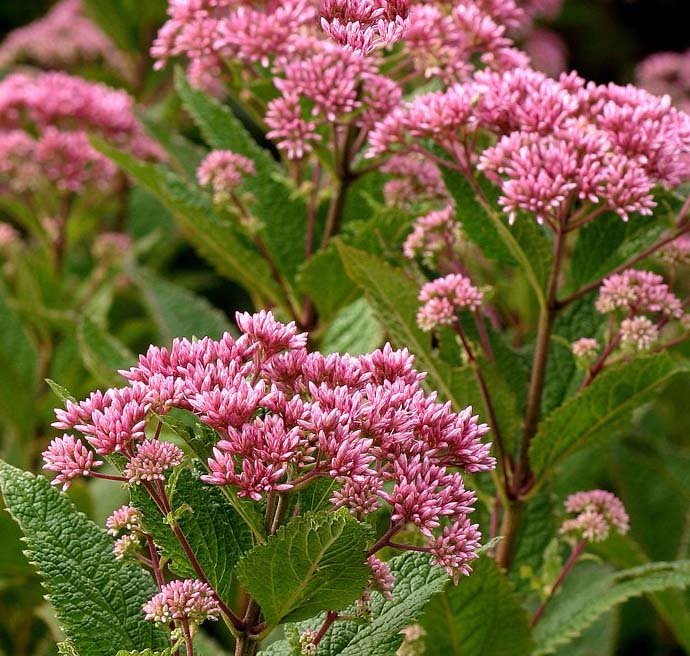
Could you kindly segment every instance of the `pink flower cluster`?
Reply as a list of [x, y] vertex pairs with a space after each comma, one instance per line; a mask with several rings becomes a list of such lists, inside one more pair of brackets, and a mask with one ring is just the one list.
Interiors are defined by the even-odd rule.
[[407, 17], [409, 13], [409, 5], [407, 0], [322, 0], [320, 7], [320, 20], [323, 30], [338, 44], [359, 53], [368, 54], [378, 45], [389, 46], [401, 39], [407, 26]]
[[434, 211], [417, 219], [413, 226], [413, 230], [407, 238], [403, 246], [404, 255], [409, 259], [420, 258], [428, 265], [433, 266], [445, 258], [452, 260], [460, 242], [460, 223], [455, 220], [455, 208], [451, 205], [441, 210]]
[[81, 0], [60, 0], [46, 15], [25, 26], [17, 29], [9, 33], [0, 45], [0, 69], [18, 62], [34, 63], [46, 68], [68, 68], [84, 63], [103, 61], [114, 70], [125, 74], [129, 74], [129, 64], [124, 56], [104, 33], [89, 19], [84, 15]]
[[683, 313], [683, 307], [681, 302], [669, 288], [661, 275], [651, 272], [632, 269], [627, 269], [621, 273], [612, 275], [605, 279], [600, 289], [598, 298], [595, 304], [598, 311], [602, 313], [611, 313], [619, 309], [631, 315], [640, 314], [660, 314], [670, 319], [680, 319]]
[[62, 191], [80, 192], [89, 187], [104, 188], [111, 184], [116, 172], [114, 165], [90, 146], [87, 133], [93, 131], [140, 157], [149, 158], [163, 157], [162, 151], [145, 134], [134, 113], [132, 98], [123, 92], [61, 73], [45, 73], [34, 75], [15, 73], [6, 77], [0, 85], [0, 182], [19, 192], [34, 189], [46, 180]]
[[594, 490], [586, 492], [579, 492], [568, 497], [565, 503], [565, 508], [567, 512], [576, 516], [563, 521], [560, 531], [564, 534], [571, 534], [583, 539], [593, 542], [606, 540], [612, 528], [622, 535], [627, 533], [629, 529], [629, 518], [621, 501], [612, 493], [602, 490]]
[[281, 324], [268, 312], [236, 315], [242, 336], [236, 340], [227, 334], [219, 341], [177, 339], [169, 349], [151, 346], [137, 366], [124, 373], [131, 385], [94, 393], [81, 403], [66, 401], [65, 408], [56, 410], [56, 428], [81, 432], [84, 442], [69, 435], [54, 440], [44, 455], [46, 467], [59, 472], [56, 482], [67, 486], [75, 475], [98, 475], [92, 449], [99, 455], [119, 453], [125, 456], [124, 475], [131, 482], [163, 477], [165, 471], [181, 462], [182, 454], [175, 445], [145, 436], [146, 423], [174, 407], [195, 412], [201, 421], [214, 429], [219, 436], [203, 480], [212, 484], [233, 486], [239, 496], [257, 500], [268, 495], [305, 486], [319, 477], [333, 478], [337, 484], [331, 499], [334, 507], [345, 507], [360, 517], [385, 504], [390, 508], [392, 527], [397, 531], [409, 523], [418, 526], [437, 562], [455, 574], [468, 571], [480, 537], [477, 527], [468, 521], [476, 499], [472, 491], [465, 489], [458, 467], [468, 472], [484, 472], [496, 466], [488, 444], [481, 442], [489, 427], [479, 423], [470, 406], [458, 413], [420, 388], [423, 375], [415, 371], [410, 353], [385, 348], [361, 357], [306, 352], [306, 334], [297, 334], [294, 324]]
[[690, 234], [687, 233], [680, 236], [659, 251], [660, 258], [673, 266], [686, 265], [690, 265]]
[[[568, 228], [567, 219], [577, 214], [577, 227], [605, 209], [615, 211], [625, 220], [633, 212], [648, 214], [655, 205], [651, 190], [657, 185], [673, 187], [690, 178], [690, 117], [670, 106], [669, 98], [658, 98], [635, 87], [593, 85], [572, 74], [553, 80], [524, 66], [504, 72], [478, 71], [471, 80], [444, 91], [422, 95], [399, 106], [375, 126], [369, 136], [369, 157], [402, 152], [424, 152], [424, 142], [430, 140], [449, 154], [450, 164], [469, 175], [475, 166], [501, 187], [500, 202], [512, 220], [520, 212], [531, 213], [538, 221]], [[498, 134], [499, 142], [479, 154], [474, 151], [479, 132]]]
[[168, 624], [172, 621], [185, 622], [192, 625], [198, 625], [207, 620], [217, 620], [220, 613], [220, 608], [212, 589], [204, 582], [192, 579], [172, 581], [161, 588], [160, 592], [151, 598], [143, 607], [147, 619], [160, 624]]
[[671, 96], [676, 106], [685, 111], [690, 111], [690, 50], [681, 53], [673, 52], [662, 52], [651, 55], [638, 66], [636, 72], [636, 84], [654, 94]]
[[386, 182], [383, 190], [385, 201], [388, 206], [399, 207], [406, 209], [412, 209], [417, 206], [429, 203], [433, 205], [448, 205], [451, 200], [442, 178], [441, 172], [435, 163], [426, 159], [422, 155], [414, 153], [391, 156], [381, 167], [382, 172], [390, 175], [391, 179]]
[[197, 179], [202, 186], [210, 186], [213, 190], [215, 198], [220, 201], [227, 197], [231, 190], [240, 185], [245, 175], [254, 175], [256, 172], [253, 161], [243, 156], [227, 150], [214, 150], [203, 159], [197, 170]]
[[450, 274], [446, 276], [425, 284], [421, 289], [418, 299], [422, 304], [417, 315], [417, 322], [422, 330], [429, 331], [441, 325], [450, 325], [456, 321], [458, 313], [464, 310], [476, 311], [481, 305], [483, 296], [482, 292], [472, 284], [469, 278], [460, 274]]

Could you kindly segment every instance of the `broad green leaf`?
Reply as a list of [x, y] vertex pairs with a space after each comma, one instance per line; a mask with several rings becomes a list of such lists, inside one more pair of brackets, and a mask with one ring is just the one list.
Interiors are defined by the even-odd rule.
[[152, 579], [140, 567], [120, 564], [112, 553], [113, 542], [106, 532], [77, 511], [71, 501], [53, 487], [45, 478], [21, 471], [0, 461], [0, 487], [7, 507], [24, 533], [29, 557], [39, 573], [62, 628], [81, 656], [99, 656], [116, 653], [119, 649], [165, 648], [166, 634], [144, 619], [142, 605], [156, 591]]
[[563, 404], [542, 422], [530, 448], [530, 459], [535, 473], [541, 475], [564, 457], [600, 439], [608, 437], [627, 423], [633, 411], [651, 399], [664, 385], [680, 376], [687, 376], [687, 367], [673, 361], [667, 353], [637, 358], [631, 362], [617, 365], [599, 375], [589, 387]]
[[558, 656], [614, 656], [619, 638], [619, 626], [620, 622], [618, 612], [614, 610], [601, 616], [579, 636], [567, 644], [559, 648]]
[[77, 335], [80, 347], [80, 353], [84, 364], [99, 382], [99, 384], [112, 385], [121, 383], [121, 378], [116, 372], [121, 369], [127, 369], [136, 363], [136, 357], [129, 349], [113, 336], [105, 331], [85, 315], [78, 324]]
[[[409, 552], [389, 560], [390, 570], [396, 579], [392, 599], [386, 600], [378, 593], [372, 594], [372, 621], [363, 623], [345, 621], [335, 623], [319, 645], [319, 656], [394, 656], [403, 641], [402, 631], [418, 620], [431, 597], [442, 590], [448, 579], [442, 568], [431, 566], [429, 555]], [[267, 656], [293, 656], [290, 644], [286, 641], [282, 641], [261, 652]], [[319, 620], [298, 625], [300, 630], [319, 628]], [[356, 608], [352, 607], [345, 612], [355, 612]]]
[[163, 202], [166, 207], [171, 210], [193, 246], [223, 275], [242, 284], [245, 288], [284, 307], [283, 293], [271, 274], [269, 268], [247, 236], [228, 219], [217, 214], [209, 198], [197, 188], [168, 171], [139, 160], [125, 152], [119, 150], [92, 136], [92, 145]]
[[11, 420], [21, 433], [28, 434], [32, 420], [31, 404], [36, 392], [38, 380], [39, 352], [26, 330], [20, 317], [9, 304], [9, 299], [5, 287], [0, 282], [0, 372], [0, 409], [3, 415]]
[[427, 656], [530, 656], [532, 648], [528, 617], [511, 583], [490, 558], [483, 557], [473, 565], [473, 571], [470, 576], [461, 580], [457, 586], [447, 585], [444, 591], [430, 603], [421, 622], [426, 632], [425, 644]]
[[335, 352], [342, 353], [348, 353], [353, 356], [369, 352], [379, 347], [383, 340], [383, 332], [366, 299], [361, 298], [341, 309], [335, 317], [327, 329], [321, 344], [321, 351], [326, 354]]
[[547, 607], [544, 616], [535, 629], [534, 635], [537, 646], [535, 656], [558, 653], [558, 648], [578, 636], [602, 615], [618, 605], [631, 598], [672, 588], [687, 588], [690, 584], [690, 561], [652, 563], [608, 574], [599, 573], [585, 581], [578, 568], [570, 578], [582, 583], [577, 592], [569, 594], [558, 594]]
[[[206, 484], [199, 480], [198, 474], [184, 467], [172, 477], [168, 484], [171, 507], [178, 524], [187, 539], [213, 587], [224, 600], [229, 601], [234, 568], [241, 555], [253, 546], [249, 530], [237, 513], [226, 500], [218, 487]], [[140, 509], [144, 515], [144, 524], [166, 556], [172, 559], [171, 567], [179, 576], [196, 578], [195, 572], [171, 529], [144, 490], [138, 487], [132, 489], [132, 504]]]
[[371, 537], [371, 528], [357, 522], [345, 511], [321, 511], [300, 516], [279, 529], [276, 535], [268, 538], [266, 544], [257, 546], [241, 559], [237, 567], [237, 574], [243, 586], [258, 602], [269, 625], [276, 625], [281, 622], [305, 620], [325, 610], [340, 610], [358, 598], [366, 585], [370, 572], [366, 559], [366, 548]]
[[653, 243], [664, 229], [664, 225], [657, 216], [635, 216], [625, 223], [616, 213], [607, 213], [588, 224], [579, 231], [571, 261], [571, 286], [576, 289], [605, 275], [631, 257]]
[[[457, 216], [470, 240], [478, 246], [486, 256], [506, 264], [516, 263], [526, 276], [540, 303], [544, 303], [544, 291], [551, 267], [552, 257], [551, 247], [544, 228], [536, 224], [532, 217], [527, 216], [519, 217], [514, 225], [509, 226], [503, 213], [493, 207], [487, 209], [478, 200], [475, 192], [461, 174], [446, 167], [442, 167], [442, 173], [447, 187], [456, 202]], [[491, 203], [496, 190], [487, 183], [482, 186]]]
[[134, 273], [134, 280], [140, 290], [151, 315], [158, 326], [163, 340], [170, 342], [174, 337], [203, 337], [208, 336], [218, 340], [224, 333], [232, 329], [224, 313], [212, 306], [210, 302], [188, 290], [158, 276], [148, 269], [138, 268]]
[[454, 399], [452, 372], [450, 367], [432, 355], [430, 337], [419, 329], [416, 323], [418, 285], [410, 279], [399, 269], [394, 268], [379, 258], [362, 251], [338, 242], [337, 247], [348, 275], [360, 287], [377, 317], [394, 342], [401, 347], [405, 346], [416, 356], [418, 367], [429, 374], [431, 386], [447, 399]]
[[260, 231], [278, 269], [292, 285], [303, 258], [306, 231], [307, 211], [303, 199], [295, 194], [281, 170], [267, 151], [259, 147], [230, 109], [223, 106], [214, 99], [190, 85], [181, 69], [177, 69], [175, 79], [177, 91], [185, 107], [200, 129], [206, 141], [212, 148], [230, 150], [250, 158], [255, 163], [256, 175], [247, 177], [243, 186], [255, 196], [251, 211], [261, 223]]
[[[674, 634], [676, 639], [686, 651], [690, 653], [690, 610], [687, 606], [683, 591], [673, 589], [647, 594], [647, 598], [659, 615]], [[607, 561], [620, 568], [628, 568], [643, 565], [650, 562], [649, 557], [630, 535], [622, 536], [615, 534], [605, 541], [592, 546], [593, 549]]]

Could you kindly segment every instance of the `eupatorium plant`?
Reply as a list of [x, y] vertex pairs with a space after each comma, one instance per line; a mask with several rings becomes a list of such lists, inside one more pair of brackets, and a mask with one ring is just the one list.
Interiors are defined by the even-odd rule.
[[[147, 241], [107, 234], [100, 248], [128, 252], [123, 271], [140, 285], [163, 340], [123, 330], [122, 339], [134, 348], [157, 342], [135, 361], [104, 328], [108, 313], [100, 314], [99, 389], [80, 401], [50, 381], [63, 402], [52, 426], [61, 432], [39, 445], [51, 482], [0, 464], [4, 500], [24, 532], [66, 637], [61, 649], [67, 654], [218, 654], [292, 656], [492, 655], [613, 652], [617, 605], [645, 594], [677, 643], [689, 651], [690, 609], [672, 589], [690, 585], [688, 510], [677, 502], [688, 445], [666, 426], [675, 395], [688, 383], [690, 224], [690, 117], [669, 99], [632, 86], [594, 84], [574, 73], [551, 77], [535, 68], [520, 46], [538, 17], [557, 13], [559, 3], [476, 0], [426, 2], [370, 0], [172, 1], [150, 51], [162, 76], [175, 58], [187, 66], [176, 72], [175, 89], [187, 116], [177, 116], [174, 101], [150, 113], [145, 134], [125, 96], [61, 74], [11, 75], [0, 84], [6, 158], [0, 165], [4, 184], [41, 219], [44, 200], [59, 211], [84, 197], [109, 198], [117, 169], [170, 212], [184, 236], [218, 273], [244, 289], [254, 312], [237, 312], [237, 330], [195, 296], [177, 293], [173, 304], [166, 282], [136, 268]], [[111, 502], [104, 531], [78, 513], [58, 487], [74, 496], [106, 483], [130, 498]], [[0, 229], [2, 252], [22, 247], [15, 227]], [[73, 308], [81, 322], [88, 307]]]

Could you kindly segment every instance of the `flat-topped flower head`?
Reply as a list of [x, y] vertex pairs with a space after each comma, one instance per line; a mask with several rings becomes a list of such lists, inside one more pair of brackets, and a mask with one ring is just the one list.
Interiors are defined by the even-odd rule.
[[460, 274], [451, 274], [423, 285], [418, 298], [422, 303], [417, 315], [417, 322], [422, 330], [429, 331], [441, 325], [449, 325], [456, 321], [458, 312], [466, 309], [472, 311], [477, 310], [482, 302], [483, 294], [479, 289], [473, 286], [469, 278]]
[[212, 589], [204, 582], [192, 579], [175, 580], [163, 586], [161, 591], [144, 604], [143, 608], [147, 619], [160, 624], [167, 624], [172, 621], [186, 621], [196, 626], [207, 620], [217, 620], [220, 613], [220, 608]]
[[232, 151], [222, 150], [214, 150], [203, 159], [197, 170], [197, 179], [201, 185], [211, 187], [218, 202], [228, 198], [230, 192], [242, 183], [245, 176], [256, 174], [254, 163], [249, 159]]
[[109, 534], [115, 537], [122, 531], [127, 531], [131, 532], [138, 531], [141, 527], [141, 522], [142, 516], [139, 510], [129, 505], [124, 505], [113, 512], [106, 520], [106, 529]]
[[[163, 415], [174, 408], [192, 411], [208, 428], [212, 450], [204, 483], [229, 487], [228, 493], [257, 502], [324, 478], [333, 481], [332, 508], [345, 508], [360, 518], [387, 504], [400, 530], [407, 522], [416, 526], [429, 546], [443, 531], [443, 565], [465, 574], [476, 546], [467, 531], [451, 528], [456, 524], [462, 528], [475, 503], [474, 492], [465, 488], [461, 472], [485, 472], [497, 465], [484, 439], [490, 428], [468, 407], [456, 412], [420, 387], [425, 375], [414, 368], [414, 358], [406, 349], [395, 350], [390, 346], [358, 356], [306, 352], [307, 334], [298, 333], [294, 323], [282, 324], [269, 312], [236, 314], [240, 337], [225, 334], [221, 339], [175, 340], [170, 348], [150, 347], [133, 369], [122, 372], [130, 386], [98, 392], [81, 402], [67, 401], [63, 410], [56, 411], [56, 426], [81, 432], [86, 440], [77, 451], [85, 464], [78, 468], [48, 453], [46, 462], [70, 478], [90, 469], [93, 453], [120, 454], [123, 477], [130, 485], [163, 479], [169, 469], [182, 463], [185, 455], [177, 445], [148, 437]], [[111, 520], [113, 530], [124, 522], [125, 508]], [[474, 295], [466, 301], [474, 308], [481, 300]], [[382, 567], [377, 566], [382, 582], [388, 584]]]
[[594, 490], [586, 492], [579, 492], [568, 497], [565, 503], [565, 508], [568, 513], [575, 516], [564, 521], [560, 530], [562, 534], [571, 534], [583, 539], [594, 542], [606, 540], [612, 529], [622, 535], [629, 531], [629, 518], [621, 501], [612, 493], [602, 490]]
[[605, 279], [600, 289], [599, 296], [595, 304], [598, 311], [604, 313], [610, 313], [620, 309], [634, 314], [641, 313], [660, 314], [671, 319], [679, 319], [683, 313], [682, 303], [671, 291], [661, 275], [651, 272], [632, 269], [628, 269], [619, 274], [614, 274]]
[[53, 439], [48, 447], [42, 454], [44, 461], [44, 469], [51, 471], [58, 472], [58, 476], [51, 483], [55, 485], [61, 484], [64, 492], [71, 486], [72, 480], [77, 477], [90, 475], [93, 468], [101, 466], [104, 462], [95, 460], [93, 451], [87, 448], [83, 442], [68, 433], [61, 437]]

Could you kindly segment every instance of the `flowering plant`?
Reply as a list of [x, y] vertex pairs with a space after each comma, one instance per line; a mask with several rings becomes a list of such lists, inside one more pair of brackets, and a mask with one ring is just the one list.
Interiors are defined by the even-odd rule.
[[[139, 122], [127, 94], [60, 73], [13, 73], [0, 82], [0, 181], [21, 215], [42, 221], [46, 212], [60, 219], [46, 239], [56, 273], [63, 269], [67, 226], [80, 202], [127, 201], [130, 184], [169, 216], [200, 257], [245, 293], [253, 312], [237, 311], [235, 327], [205, 301], [140, 266], [148, 239], [95, 232], [94, 261], [118, 254], [118, 267], [102, 269], [84, 296], [95, 293], [107, 271], [134, 280], [160, 329], [154, 338], [122, 335], [130, 347], [158, 341], [135, 359], [105, 327], [108, 312], [89, 324], [92, 302], [71, 306], [91, 346], [90, 368], [100, 389], [72, 396], [66, 380], [48, 382], [61, 401], [51, 426], [59, 432], [41, 443], [42, 464], [52, 481], [1, 463], [0, 482], [6, 507], [18, 522], [63, 632], [60, 653], [82, 656], [216, 654], [292, 656], [589, 653], [601, 630], [613, 646], [618, 605], [646, 594], [678, 644], [689, 650], [690, 610], [676, 591], [690, 585], [687, 509], [668, 508], [682, 484], [665, 454], [683, 442], [665, 434], [659, 392], [687, 387], [690, 289], [690, 116], [670, 100], [632, 86], [594, 84], [574, 73], [551, 76], [534, 69], [526, 50], [538, 19], [557, 13], [559, 2], [357, 0], [172, 0], [149, 52], [161, 76], [176, 59], [174, 90], [185, 114], [156, 106]], [[120, 492], [102, 529], [80, 512], [68, 497], [100, 485]], [[8, 293], [7, 316], [25, 356], [34, 346]], [[28, 239], [2, 223], [0, 247], [15, 257]], [[659, 549], [650, 517], [663, 510], [671, 548]], [[648, 471], [655, 499], [641, 500], [636, 475]], [[74, 51], [113, 58], [107, 40]], [[5, 274], [19, 297], [23, 278], [10, 266]]]

